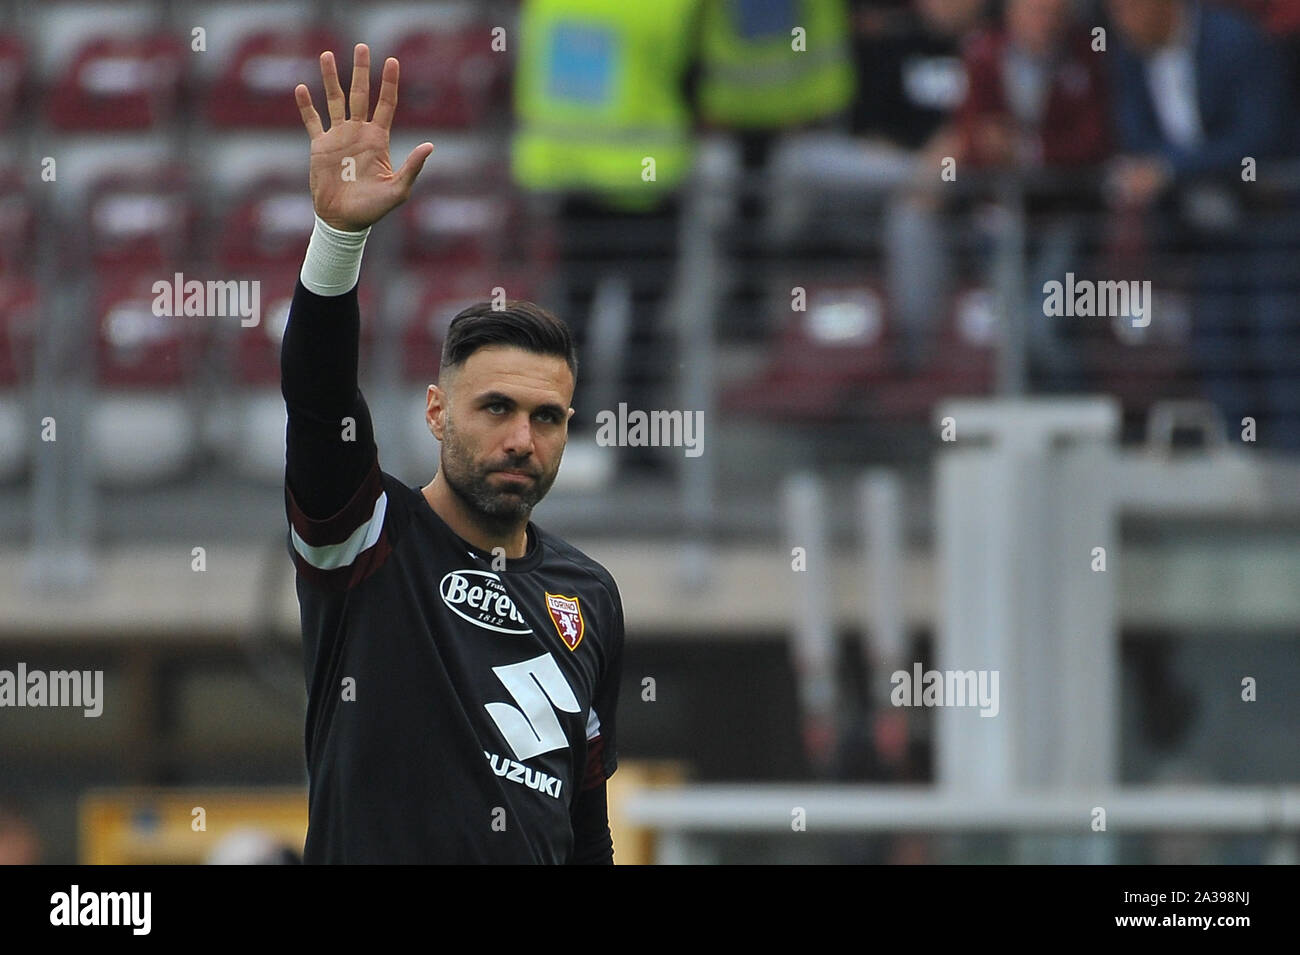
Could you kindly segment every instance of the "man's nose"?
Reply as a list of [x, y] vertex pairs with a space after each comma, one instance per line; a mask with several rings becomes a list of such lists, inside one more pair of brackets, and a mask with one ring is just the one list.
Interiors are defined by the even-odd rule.
[[527, 455], [533, 452], [533, 437], [531, 419], [527, 414], [520, 413], [512, 421], [511, 427], [506, 437], [505, 450], [512, 455]]

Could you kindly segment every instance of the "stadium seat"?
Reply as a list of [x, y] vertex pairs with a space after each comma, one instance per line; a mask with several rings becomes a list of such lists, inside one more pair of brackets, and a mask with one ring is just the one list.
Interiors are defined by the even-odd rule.
[[1130, 319], [1096, 320], [1084, 342], [1085, 360], [1090, 379], [1098, 389], [1119, 398], [1127, 416], [1143, 416], [1156, 400], [1187, 396], [1196, 393], [1189, 354], [1190, 304], [1186, 297], [1172, 290], [1156, 288], [1153, 294], [1155, 311], [1161, 318], [1145, 327], [1133, 327]]
[[34, 343], [39, 302], [39, 287], [34, 280], [23, 276], [0, 276], [0, 390], [15, 389], [26, 383], [30, 372], [31, 347]]
[[397, 128], [428, 127], [439, 129], [469, 129], [492, 125], [507, 115], [507, 82], [506, 57], [491, 49], [491, 24], [484, 22], [451, 28], [423, 30], [400, 39], [393, 52], [402, 64], [401, 101], [393, 122]]
[[207, 329], [202, 319], [165, 317], [155, 314], [155, 281], [171, 279], [154, 267], [100, 274], [96, 299], [96, 380], [99, 392], [91, 408], [90, 440], [97, 478], [106, 484], [120, 487], [146, 485], [179, 476], [193, 463], [200, 445], [188, 401]]
[[103, 388], [179, 388], [193, 371], [196, 347], [204, 327], [200, 322], [185, 322], [169, 316], [155, 314], [154, 305], [161, 295], [153, 289], [156, 281], [171, 281], [172, 276], [161, 276], [154, 267], [100, 274], [98, 296], [97, 380]]
[[142, 130], [164, 126], [173, 118], [182, 87], [185, 49], [176, 37], [161, 32], [142, 36], [98, 37], [87, 42], [74, 57], [71, 65], [56, 81], [48, 102], [48, 119], [54, 128], [62, 130]]
[[[885, 381], [893, 370], [893, 334], [886, 317], [886, 297], [879, 284], [860, 282], [849, 285], [808, 286], [805, 311], [791, 311], [775, 341], [766, 369], [753, 379], [724, 391], [721, 405], [731, 412], [787, 419], [820, 420], [859, 416], [863, 411], [852, 406], [866, 397], [865, 389]], [[782, 298], [778, 305], [789, 311], [789, 298]]]
[[301, 179], [275, 177], [253, 184], [234, 200], [233, 208], [220, 227], [217, 258], [222, 268], [265, 268], [279, 266], [300, 266], [314, 223], [312, 200]]
[[26, 50], [20, 38], [11, 34], [0, 34], [0, 131], [4, 131], [14, 122], [15, 110], [27, 81], [27, 57]]
[[927, 350], [926, 356], [914, 374], [899, 372], [894, 379], [872, 396], [867, 410], [870, 416], [902, 421], [927, 420], [934, 406], [944, 398], [985, 396], [993, 393], [996, 373], [997, 324], [993, 291], [980, 286], [967, 286], [957, 290], [952, 296], [939, 327], [937, 337]]
[[401, 257], [406, 264], [432, 264], [450, 268], [474, 270], [500, 263], [526, 261], [535, 257], [539, 231], [527, 220], [524, 199], [511, 186], [500, 169], [487, 169], [469, 174], [451, 174], [423, 176], [419, 185], [402, 210]]
[[90, 191], [88, 224], [91, 261], [98, 268], [135, 267], [175, 265], [188, 260], [192, 250], [198, 216], [183, 167], [172, 166], [133, 175], [111, 174], [97, 182]]
[[330, 31], [319, 29], [303, 30], [256, 30], [245, 37], [224, 69], [220, 71], [207, 93], [208, 119], [217, 127], [300, 127], [301, 119], [290, 92], [299, 83], [305, 83], [312, 91], [313, 100], [324, 116], [324, 96], [319, 64], [320, 52], [334, 50], [340, 82], [344, 91], [350, 87], [351, 57], [340, 55], [339, 39]]
[[39, 289], [35, 282], [25, 277], [0, 276], [0, 481], [9, 481], [20, 475], [26, 467], [32, 434], [32, 420], [27, 413], [25, 402], [32, 369], [32, 358], [39, 313]]
[[946, 396], [978, 396], [991, 394], [994, 387], [998, 338], [998, 320], [993, 290], [979, 286], [973, 286], [958, 290], [953, 296], [947, 319], [940, 329], [939, 346], [934, 356], [933, 371]]
[[25, 190], [17, 173], [11, 170], [0, 170], [0, 274], [16, 274], [35, 261], [36, 217], [31, 198]]

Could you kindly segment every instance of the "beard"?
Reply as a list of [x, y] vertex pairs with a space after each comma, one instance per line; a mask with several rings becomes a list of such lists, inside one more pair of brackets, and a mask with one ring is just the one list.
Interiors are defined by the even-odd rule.
[[[460, 439], [449, 418], [446, 425], [441, 451], [441, 472], [447, 485], [466, 506], [480, 526], [495, 533], [509, 531], [528, 519], [534, 506], [546, 495], [556, 478], [559, 462], [548, 472], [544, 471], [533, 457], [509, 457], [477, 464], [470, 449]], [[491, 478], [495, 472], [506, 469], [523, 471], [533, 479], [503, 485], [493, 484]]]

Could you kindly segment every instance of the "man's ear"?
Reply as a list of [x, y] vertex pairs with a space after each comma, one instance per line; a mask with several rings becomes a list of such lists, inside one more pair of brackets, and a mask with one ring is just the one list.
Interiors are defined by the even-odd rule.
[[447, 395], [437, 384], [430, 384], [427, 389], [426, 400], [426, 423], [430, 431], [440, 443], [443, 439], [447, 409]]

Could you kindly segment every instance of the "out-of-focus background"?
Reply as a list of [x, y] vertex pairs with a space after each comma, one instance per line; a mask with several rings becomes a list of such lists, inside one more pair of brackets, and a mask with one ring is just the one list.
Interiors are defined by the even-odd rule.
[[[354, 42], [371, 45], [375, 78], [386, 55], [402, 60], [393, 160], [426, 138], [437, 145], [409, 202], [372, 231], [362, 272], [363, 378], [385, 469], [415, 485], [432, 476], [437, 453], [421, 411], [447, 320], [466, 303], [495, 296], [538, 300], [572, 323], [582, 345], [577, 417], [559, 481], [535, 517], [603, 562], [621, 583], [628, 625], [613, 814], [619, 861], [784, 862], [1295, 862], [1300, 821], [1300, 151], [1300, 4], [1291, 0], [1003, 0], [524, 0], [520, 2], [0, 2], [0, 670], [102, 672], [102, 709], [0, 706], [0, 862], [281, 861], [305, 828], [304, 686], [282, 496], [284, 412], [278, 388], [278, 339], [313, 218], [294, 84], [308, 82], [323, 113], [317, 54], [335, 50], [346, 82]], [[599, 411], [677, 413], [663, 446], [637, 447], [636, 432], [599, 430]], [[191, 281], [249, 292], [169, 314]]]

